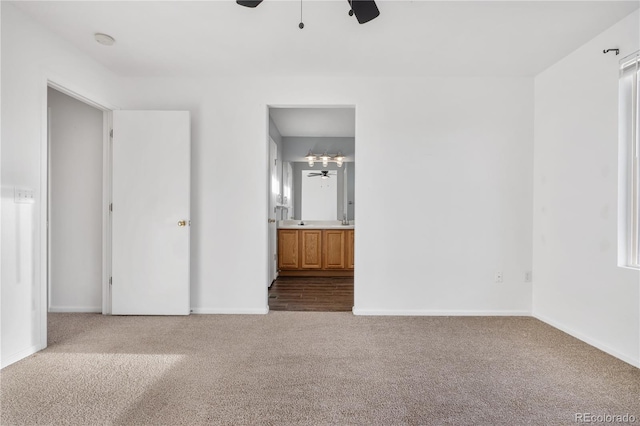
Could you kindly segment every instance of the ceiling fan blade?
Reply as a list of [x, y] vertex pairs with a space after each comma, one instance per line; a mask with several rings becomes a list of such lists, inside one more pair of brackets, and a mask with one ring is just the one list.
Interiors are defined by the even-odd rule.
[[349, 3], [359, 23], [362, 24], [366, 23], [374, 19], [380, 15], [380, 13], [374, 0], [347, 0]]
[[243, 6], [251, 8], [254, 8], [258, 6], [263, 0], [236, 0], [236, 3]]

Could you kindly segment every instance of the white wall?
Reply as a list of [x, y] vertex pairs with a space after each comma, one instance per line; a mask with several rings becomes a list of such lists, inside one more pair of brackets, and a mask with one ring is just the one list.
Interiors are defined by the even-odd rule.
[[48, 100], [50, 111], [50, 145], [49, 149], [50, 167], [50, 269], [49, 312], [102, 312], [102, 230], [103, 196], [102, 192], [103, 178], [103, 112], [53, 89], [48, 89]]
[[[640, 272], [617, 267], [617, 225], [618, 163], [617, 152], [618, 60], [640, 48], [640, 15], [636, 12], [536, 77], [535, 82], [535, 145], [533, 257], [534, 269], [533, 312], [535, 316], [632, 364], [640, 367]], [[620, 56], [602, 54], [603, 48], [621, 48]]]
[[[46, 79], [52, 78], [60, 83], [69, 82], [69, 88], [83, 92], [87, 96], [117, 104], [118, 85], [114, 75], [26, 17], [7, 2], [1, 2], [2, 14], [1, 32], [2, 94], [1, 164], [2, 204], [1, 266], [2, 270], [1, 307], [2, 346], [0, 351], [1, 365], [5, 366], [42, 348], [46, 343], [46, 336], [41, 333], [45, 327], [46, 293], [43, 279], [45, 265], [40, 248], [45, 235], [40, 221], [45, 189], [40, 171], [42, 163], [46, 158], [42, 148], [46, 141], [46, 132], [42, 132], [46, 119]], [[13, 204], [13, 191], [15, 187], [35, 189], [36, 203], [31, 205]]]
[[[356, 244], [355, 311], [359, 313], [438, 314], [530, 314], [532, 286], [523, 282], [524, 272], [531, 269], [533, 105], [533, 80], [529, 78], [434, 78], [394, 79], [290, 77], [286, 78], [230, 78], [199, 81], [174, 79], [128, 79], [129, 108], [190, 109], [193, 117], [193, 182], [192, 303], [195, 312], [262, 312], [266, 306], [267, 206], [267, 105], [356, 105], [356, 153], [358, 166], [355, 179], [358, 198]], [[495, 270], [504, 271], [504, 283], [494, 283]], [[382, 175], [377, 172], [402, 165], [397, 173]]]

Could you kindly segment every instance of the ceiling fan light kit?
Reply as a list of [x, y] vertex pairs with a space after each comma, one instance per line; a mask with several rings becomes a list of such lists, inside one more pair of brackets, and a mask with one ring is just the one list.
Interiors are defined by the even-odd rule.
[[[349, 16], [355, 16], [359, 23], [362, 24], [366, 23], [374, 19], [380, 15], [380, 12], [374, 0], [347, 0], [351, 9], [348, 11]], [[254, 8], [258, 6], [263, 0], [236, 0], [237, 4], [245, 7]], [[302, 0], [301, 0], [301, 21], [299, 25], [300, 30], [304, 28], [304, 24], [302, 21]]]
[[329, 162], [335, 162], [338, 167], [342, 167], [345, 157], [340, 151], [334, 155], [330, 155], [325, 151], [322, 155], [315, 154], [310, 150], [305, 157], [310, 167], [313, 167], [316, 161], [321, 161], [323, 167], [327, 167]]

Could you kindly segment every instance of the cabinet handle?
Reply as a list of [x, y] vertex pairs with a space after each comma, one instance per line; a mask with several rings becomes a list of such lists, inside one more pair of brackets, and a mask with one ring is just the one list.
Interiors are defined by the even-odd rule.
[[179, 222], [177, 223], [179, 227], [182, 227], [186, 226], [186, 221], [184, 220], [179, 220], [181, 221], [177, 221]]

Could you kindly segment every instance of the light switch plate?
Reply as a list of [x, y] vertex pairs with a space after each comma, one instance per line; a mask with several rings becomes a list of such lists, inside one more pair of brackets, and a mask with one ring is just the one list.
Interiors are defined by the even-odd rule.
[[16, 186], [14, 194], [14, 202], [22, 204], [31, 204], [35, 203], [35, 192], [33, 189], [23, 188], [17, 188]]

